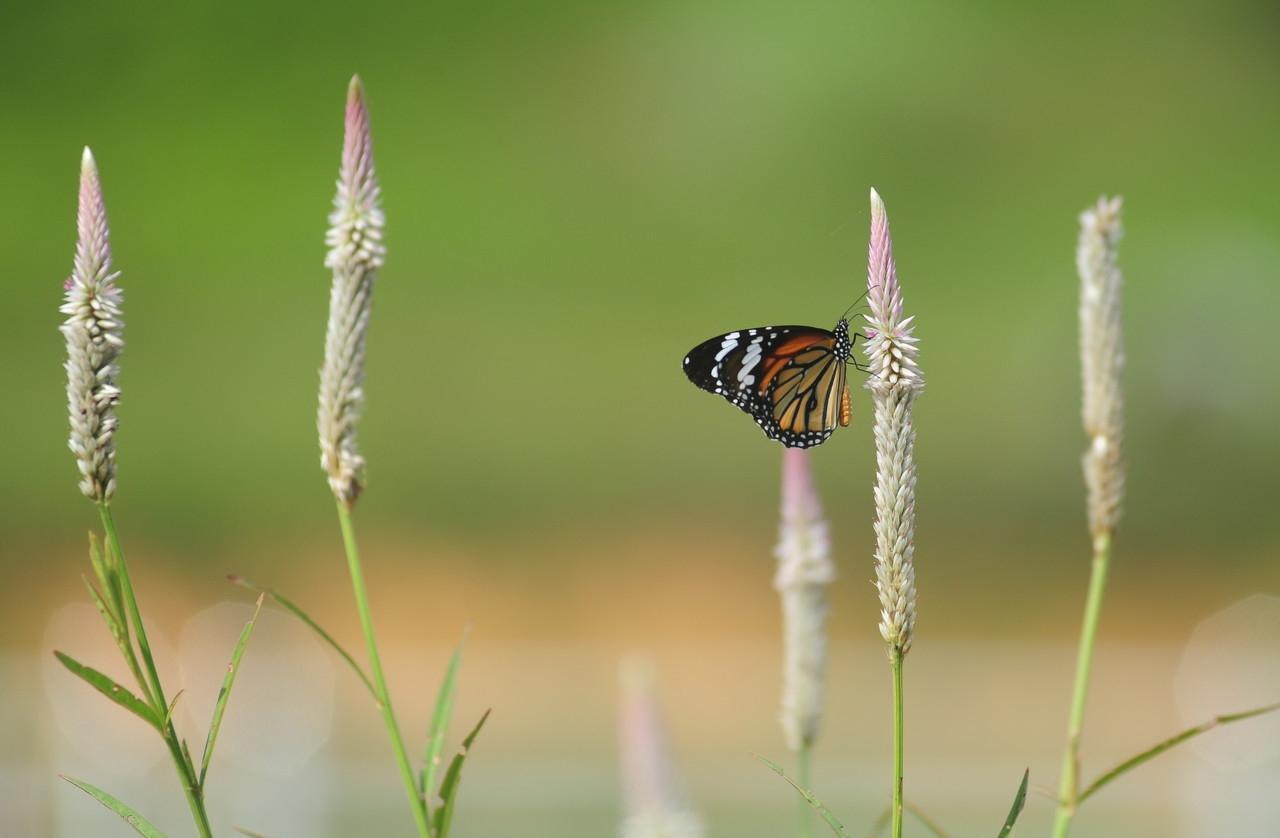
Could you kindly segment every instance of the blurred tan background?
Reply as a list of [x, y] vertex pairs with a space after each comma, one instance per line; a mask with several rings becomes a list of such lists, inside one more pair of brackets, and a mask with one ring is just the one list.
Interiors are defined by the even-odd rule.
[[[717, 836], [780, 836], [794, 823], [792, 793], [751, 756], [785, 757], [777, 722], [778, 614], [771, 582], [780, 451], [734, 410], [690, 388], [677, 367], [686, 349], [714, 333], [769, 322], [832, 324], [863, 285], [869, 185], [888, 205], [908, 308], [917, 314], [927, 390], [918, 407], [920, 625], [907, 672], [908, 796], [959, 835], [995, 833], [1024, 766], [1035, 784], [1054, 786], [1088, 561], [1081, 486], [1073, 255], [1076, 214], [1103, 192], [1124, 194], [1130, 490], [1108, 599], [1085, 745], [1088, 776], [1186, 724], [1280, 696], [1280, 532], [1275, 517], [1280, 391], [1274, 384], [1280, 177], [1280, 14], [1273, 3], [1010, 4], [507, 3], [319, 4], [57, 4], [5, 8], [0, 25], [0, 252], [5, 253], [6, 327], [0, 331], [1, 585], [0, 836], [130, 834], [55, 774], [83, 774], [183, 835], [183, 808], [158, 741], [137, 743], [128, 718], [56, 667], [54, 645], [110, 669], [108, 638], [84, 600], [85, 532], [95, 521], [66, 450], [58, 301], [72, 259], [77, 160], [87, 142], [99, 160], [126, 299], [117, 516], [142, 600], [186, 704], [188, 736], [201, 730], [249, 597], [223, 580], [237, 572], [288, 591], [353, 648], [361, 644], [314, 435], [314, 395], [327, 303], [322, 236], [338, 162], [344, 85], [353, 71], [367, 83], [388, 221], [388, 265], [378, 280], [362, 438], [372, 479], [356, 516], [394, 693], [415, 751], [449, 650], [470, 623], [457, 725], [495, 708], [465, 778], [457, 835], [596, 836], [613, 834], [620, 813], [614, 741], [617, 660], [632, 652], [652, 658], [690, 797]], [[409, 827], [380, 725], [347, 672], [280, 614], [254, 636], [209, 791], [216, 820], [280, 836], [405, 834]], [[817, 790], [858, 834], [888, 798], [888, 677], [876, 636], [870, 528], [873, 455], [864, 397], [853, 424], [813, 454], [842, 575], [834, 594], [830, 714], [818, 751]], [[1279, 834], [1280, 725], [1262, 719], [1170, 755], [1092, 800], [1078, 824], [1084, 836]], [[1033, 795], [1020, 835], [1045, 834], [1051, 804]]]

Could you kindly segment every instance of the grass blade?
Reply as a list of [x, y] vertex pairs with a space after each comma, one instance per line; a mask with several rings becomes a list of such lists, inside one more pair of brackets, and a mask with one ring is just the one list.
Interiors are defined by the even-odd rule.
[[804, 788], [787, 776], [781, 766], [761, 756], [759, 758], [772, 770], [792, 786], [822, 817], [834, 834], [843, 838], [852, 838], [841, 822], [808, 790]]
[[124, 637], [122, 624], [108, 603], [89, 579], [82, 574], [82, 578], [93, 602], [107, 626], [113, 638], [120, 645]]
[[222, 721], [228, 699], [244, 653], [267, 594], [263, 593], [258, 596], [254, 613], [243, 628], [232, 654], [231, 660], [218, 695], [206, 740], [199, 775], [198, 786], [203, 789], [216, 740]]
[[227, 578], [232, 583], [251, 591], [269, 596], [309, 627], [341, 657], [345, 660], [369, 691], [376, 701], [380, 701], [378, 694], [372, 682], [357, 662], [337, 641], [303, 610], [289, 599], [272, 589], [262, 588], [242, 576], [232, 575]]
[[1025, 805], [1029, 780], [1029, 769], [1026, 769], [1018, 790], [1015, 796], [1011, 809], [1001, 830], [998, 834], [998, 838], [1007, 838], [1012, 834], [1015, 824]]
[[1080, 803], [1111, 782], [1128, 771], [1144, 763], [1179, 744], [1222, 725], [1251, 718], [1272, 712], [1280, 709], [1280, 703], [1231, 714], [1219, 715], [1208, 721], [1183, 731], [1128, 759], [1102, 775], [1081, 792], [1076, 799]]
[[438, 694], [434, 709], [425, 751], [419, 786], [420, 793], [426, 800], [435, 787], [435, 779], [441, 760], [445, 737], [452, 714], [457, 688], [456, 678], [466, 637], [464, 633], [464, 639], [453, 652]]
[[165, 717], [162, 721], [163, 727], [167, 729], [171, 722], [174, 711], [179, 700], [185, 691], [180, 689], [173, 697], [166, 711]]
[[133, 809], [106, 792], [88, 783], [63, 775], [59, 775], [65, 780], [98, 800], [103, 806], [117, 814], [137, 832], [145, 838], [166, 838], [165, 834], [152, 824], [144, 817]]
[[129, 691], [104, 674], [75, 660], [62, 652], [55, 650], [54, 654], [65, 667], [115, 703], [133, 713], [157, 730], [163, 733], [159, 720], [151, 707]]
[[462, 766], [474, 741], [490, 715], [491, 710], [486, 710], [470, 733], [463, 741], [458, 751], [454, 756], [441, 782], [439, 795], [440, 803], [435, 815], [433, 826], [433, 838], [446, 838], [450, 829], [457, 792], [459, 786]]
[[256, 832], [246, 828], [237, 826], [233, 830], [248, 838], [269, 838], [265, 834]]

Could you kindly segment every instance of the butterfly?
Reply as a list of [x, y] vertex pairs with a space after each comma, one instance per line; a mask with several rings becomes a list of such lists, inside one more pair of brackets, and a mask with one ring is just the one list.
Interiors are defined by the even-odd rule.
[[850, 333], [849, 321], [843, 316], [831, 331], [811, 326], [770, 326], [737, 330], [710, 339], [693, 348], [683, 359], [684, 373], [699, 388], [721, 396], [751, 416], [767, 436], [787, 447], [810, 448], [827, 440], [837, 427], [851, 424], [851, 407], [846, 375], [846, 364], [851, 362], [852, 349], [859, 333]]

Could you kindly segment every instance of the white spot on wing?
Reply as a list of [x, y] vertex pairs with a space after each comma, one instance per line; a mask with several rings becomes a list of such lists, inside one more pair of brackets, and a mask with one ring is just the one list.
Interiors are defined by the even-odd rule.
[[755, 379], [751, 372], [761, 359], [761, 350], [762, 338], [756, 337], [748, 347], [737, 375], [739, 382], [740, 389], [745, 390], [754, 383]]
[[739, 345], [736, 339], [737, 333], [725, 337], [720, 350], [715, 357], [715, 361], [719, 363], [731, 352]]

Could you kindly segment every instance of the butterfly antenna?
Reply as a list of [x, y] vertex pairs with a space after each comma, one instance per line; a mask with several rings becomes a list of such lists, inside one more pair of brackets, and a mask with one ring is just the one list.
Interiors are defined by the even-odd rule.
[[863, 292], [845, 311], [842, 315], [841, 319], [847, 319], [850, 313], [868, 296], [870, 289]]

